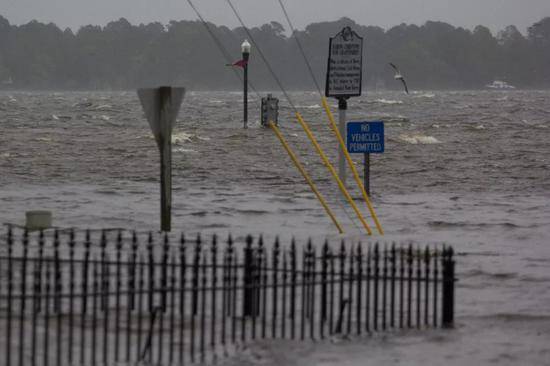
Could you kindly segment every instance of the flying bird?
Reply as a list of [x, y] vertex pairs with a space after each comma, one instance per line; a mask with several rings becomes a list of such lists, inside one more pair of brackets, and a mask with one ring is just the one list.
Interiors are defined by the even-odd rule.
[[408, 95], [408, 88], [404, 78], [401, 74], [397, 66], [390, 62], [389, 65], [395, 70], [396, 74], [395, 73], [394, 78], [395, 80], [399, 80], [403, 83], [405, 90], [405, 91]]

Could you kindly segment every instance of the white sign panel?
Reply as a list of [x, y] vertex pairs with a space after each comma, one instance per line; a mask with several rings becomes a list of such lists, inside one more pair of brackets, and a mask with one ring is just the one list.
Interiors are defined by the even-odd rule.
[[361, 95], [362, 73], [362, 51], [363, 39], [349, 27], [346, 27], [334, 37], [330, 38], [326, 85], [325, 95], [328, 97], [349, 97]]

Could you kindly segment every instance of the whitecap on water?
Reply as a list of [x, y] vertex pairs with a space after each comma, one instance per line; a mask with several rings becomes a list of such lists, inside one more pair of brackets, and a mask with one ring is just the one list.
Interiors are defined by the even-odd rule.
[[0, 156], [0, 158], [7, 158], [11, 157], [11, 154], [9, 153], [1, 153]]
[[56, 115], [54, 114], [50, 117], [54, 120], [69, 120], [73, 118], [71, 116], [61, 115]]
[[183, 132], [177, 132], [172, 135], [172, 143], [174, 144], [178, 144], [184, 142], [191, 142], [194, 135]]
[[380, 99], [376, 99], [375, 102], [383, 104], [393, 105], [396, 104], [403, 104], [403, 101], [397, 100], [382, 99], [384, 98]]
[[377, 120], [381, 120], [388, 123], [393, 122], [391, 123], [400, 122], [408, 122], [410, 121], [408, 117], [401, 115], [395, 115], [384, 113], [374, 113], [373, 115], [373, 119]]
[[322, 107], [318, 104], [313, 104], [311, 105], [297, 105], [296, 108], [303, 109], [319, 109]]
[[442, 142], [438, 140], [438, 139], [432, 136], [430, 136], [419, 134], [400, 134], [398, 137], [399, 140], [412, 144], [438, 144]]
[[46, 142], [51, 142], [52, 140], [52, 138], [48, 137], [38, 137], [34, 139], [35, 141]]
[[430, 99], [435, 97], [436, 95], [433, 93], [422, 93], [424, 94], [415, 95], [415, 97], [420, 98], [430, 98]]
[[172, 143], [177, 145], [178, 144], [196, 141], [200, 140], [203, 141], [208, 141], [211, 139], [208, 137], [204, 137], [189, 133], [183, 132], [177, 132], [172, 134]]
[[173, 148], [172, 151], [178, 153], [197, 153], [197, 151], [192, 149], [180, 148]]
[[112, 109], [112, 106], [109, 104], [101, 104], [103, 105], [99, 105], [94, 109], [99, 110], [103, 110]]

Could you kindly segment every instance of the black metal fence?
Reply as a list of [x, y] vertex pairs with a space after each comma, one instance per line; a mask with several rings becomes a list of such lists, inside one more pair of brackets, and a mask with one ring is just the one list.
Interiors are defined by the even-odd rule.
[[319, 339], [338, 334], [348, 335], [382, 331], [389, 329], [452, 326], [454, 297], [454, 264], [452, 248], [433, 249], [408, 246], [365, 244], [331, 246], [327, 243], [316, 249], [310, 241], [301, 249], [293, 242], [284, 247], [277, 240], [267, 248], [261, 237], [255, 240], [250, 236], [234, 241], [230, 236], [222, 245], [214, 236], [208, 244], [199, 237], [191, 241], [182, 236], [178, 239], [150, 234], [143, 238], [136, 234], [104, 231], [96, 235], [74, 231], [30, 234], [9, 229], [0, 245], [0, 352], [4, 365], [77, 365], [154, 363], [159, 365], [209, 361], [227, 353], [236, 345], [259, 338]]

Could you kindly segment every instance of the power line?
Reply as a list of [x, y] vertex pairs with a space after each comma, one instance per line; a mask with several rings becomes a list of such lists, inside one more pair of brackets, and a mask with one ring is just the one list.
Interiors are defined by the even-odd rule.
[[283, 3], [282, 0], [278, 0], [287, 21], [292, 32], [294, 38], [297, 44], [311, 76], [320, 95], [322, 96], [321, 90], [317, 80], [315, 76], [311, 65], [306, 55], [302, 45], [300, 41], [297, 36], [296, 31]]
[[[223, 44], [215, 34], [209, 25], [202, 16], [191, 0], [186, 0], [191, 7], [199, 18], [201, 22], [208, 32], [223, 55], [226, 60], [226, 62], [232, 64], [233, 60], [230, 54]], [[256, 95], [258, 100], [262, 100], [260, 95], [252, 83], [249, 81], [248, 83]], [[245, 82], [242, 77], [232, 66], [234, 73], [241, 82]]]
[[272, 76], [276, 82], [294, 111], [298, 112], [290, 97], [283, 86], [279, 78], [278, 78], [271, 65], [261, 50], [258, 43], [257, 43], [247, 27], [244, 23], [241, 17], [236, 9], [230, 0], [225, 0], [231, 8], [233, 12], [244, 29], [246, 33], [257, 50], [260, 56], [264, 62]]

